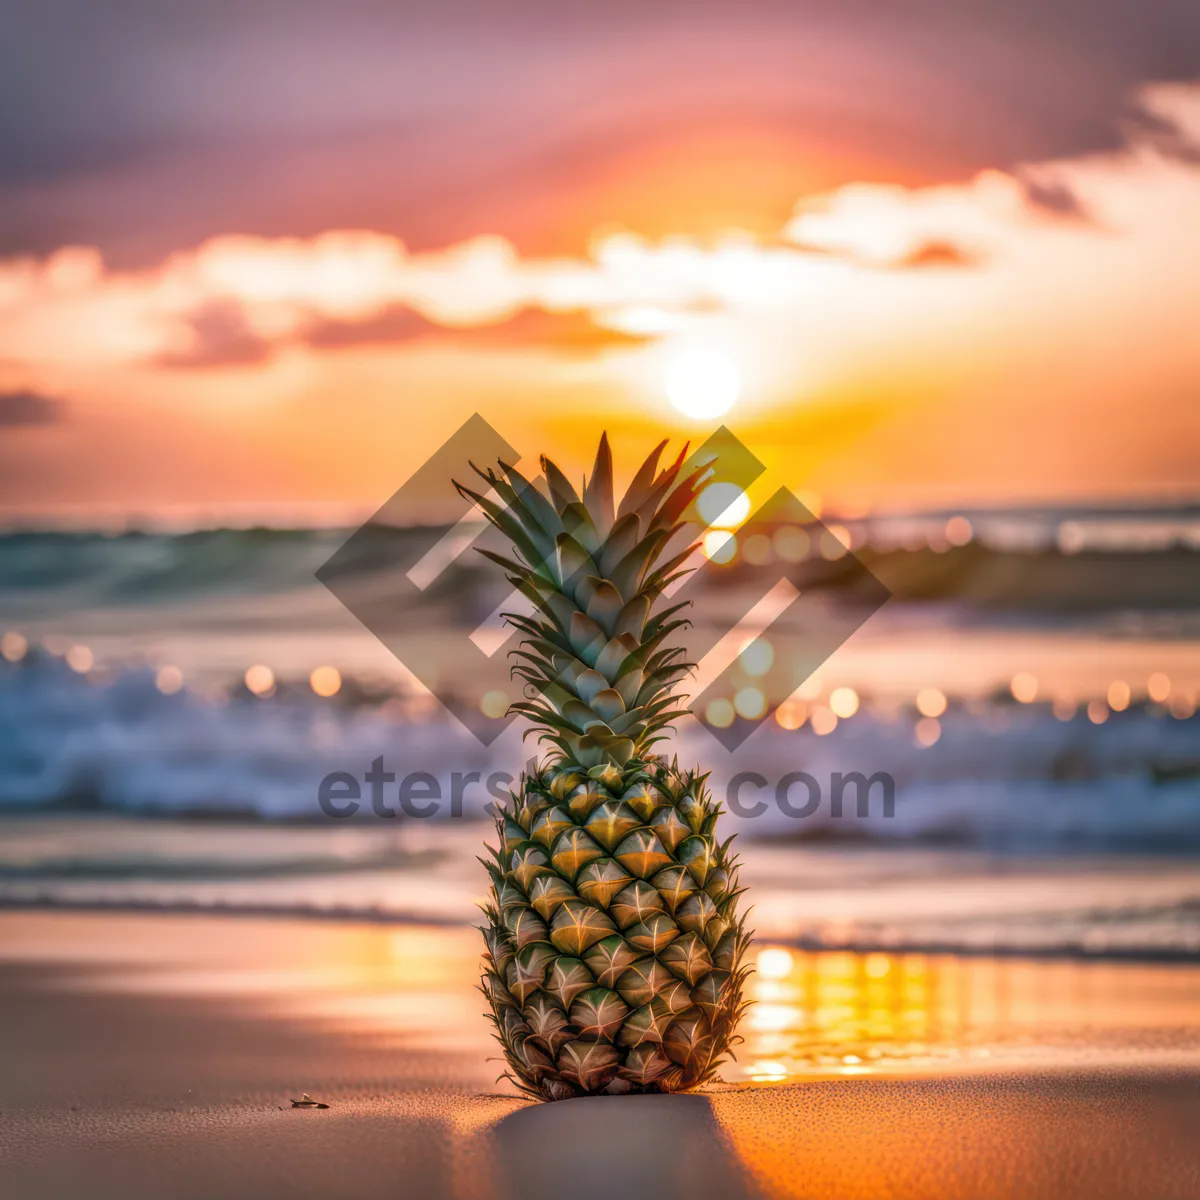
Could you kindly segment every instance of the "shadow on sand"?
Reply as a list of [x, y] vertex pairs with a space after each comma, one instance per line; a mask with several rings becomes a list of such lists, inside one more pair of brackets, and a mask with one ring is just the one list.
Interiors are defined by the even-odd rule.
[[532, 1105], [504, 1117], [492, 1130], [497, 1154], [497, 1193], [515, 1200], [558, 1200], [567, 1195], [573, 1200], [687, 1196], [692, 1200], [711, 1196], [729, 1200], [760, 1195], [744, 1173], [714, 1117], [709, 1099], [699, 1095], [647, 1095], [587, 1098]]

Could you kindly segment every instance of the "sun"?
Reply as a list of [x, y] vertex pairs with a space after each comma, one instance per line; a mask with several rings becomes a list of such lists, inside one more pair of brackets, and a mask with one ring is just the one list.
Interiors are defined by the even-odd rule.
[[728, 353], [713, 346], [694, 345], [678, 348], [667, 360], [663, 382], [667, 398], [676, 409], [688, 417], [699, 420], [715, 418], [726, 414], [738, 400], [742, 382], [738, 365]]

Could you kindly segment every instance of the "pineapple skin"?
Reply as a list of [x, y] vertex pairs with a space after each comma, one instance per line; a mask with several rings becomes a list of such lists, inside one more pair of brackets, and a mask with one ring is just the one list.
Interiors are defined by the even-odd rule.
[[730, 1049], [743, 1008], [744, 953], [748, 938], [737, 917], [737, 859], [713, 837], [719, 812], [701, 775], [652, 759], [587, 768], [559, 760], [525, 776], [496, 821], [500, 844], [488, 865], [493, 887], [486, 914], [483, 988], [513, 1082], [526, 1093], [551, 1100], [596, 1093], [671, 1092], [692, 1089], [713, 1078]]
[[728, 845], [714, 839], [719, 810], [706, 787], [707, 776], [681, 770], [652, 750], [685, 711], [675, 689], [692, 668], [671, 636], [686, 627], [685, 602], [662, 605], [673, 583], [687, 574], [696, 543], [687, 515], [713, 475], [711, 464], [679, 457], [660, 470], [661, 443], [645, 460], [617, 505], [608, 439], [602, 436], [591, 476], [579, 492], [550, 460], [542, 458], [545, 492], [502, 461], [499, 472], [475, 468], [488, 494], [455, 485], [512, 542], [515, 558], [485, 550], [533, 610], [504, 616], [523, 636], [511, 673], [523, 683], [525, 699], [509, 707], [530, 722], [529, 733], [552, 747], [550, 760], [525, 775], [498, 818], [498, 844], [484, 863], [491, 876], [482, 985], [514, 1084], [530, 1095], [552, 1100], [597, 1093], [668, 1092], [690, 1089], [712, 1078], [732, 1046], [743, 1005], [747, 935], [737, 914], [737, 867]]

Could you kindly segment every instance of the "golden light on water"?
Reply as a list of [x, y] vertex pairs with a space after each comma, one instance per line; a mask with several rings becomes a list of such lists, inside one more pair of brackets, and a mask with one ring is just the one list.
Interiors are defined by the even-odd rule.
[[668, 400], [682, 414], [696, 420], [710, 420], [726, 414], [738, 400], [741, 389], [741, 374], [733, 358], [723, 350], [711, 346], [696, 345], [678, 348], [668, 358], [663, 383]]
[[801, 1015], [795, 1006], [762, 1002], [752, 1006], [747, 1018], [750, 1028], [762, 1032], [782, 1032], [799, 1024]]
[[750, 1079], [754, 1082], [764, 1083], [769, 1082], [784, 1082], [788, 1076], [788, 1069], [785, 1063], [771, 1060], [754, 1062], [750, 1067]]
[[968, 1052], [971, 1043], [970, 1030], [976, 1024], [989, 1033], [997, 1018], [994, 998], [962, 989], [959, 977], [980, 974], [975, 965], [911, 954], [794, 951], [770, 946], [760, 950], [748, 986], [753, 1003], [743, 1029], [746, 1042], [744, 1077], [757, 1083], [780, 1082], [806, 1074], [858, 1075]]
[[866, 955], [865, 966], [866, 974], [872, 979], [881, 979], [887, 976], [891, 969], [891, 960], [887, 954], [876, 952]]
[[1010, 688], [1013, 697], [1020, 703], [1033, 703], [1038, 693], [1038, 679], [1029, 672], [1019, 672], [1011, 679]]
[[1158, 703], [1163, 703], [1167, 701], [1171, 693], [1171, 682], [1168, 676], [1162, 672], [1154, 672], [1149, 678], [1147, 684], [1147, 693], [1152, 700]]
[[1089, 721], [1096, 725], [1100, 725], [1106, 722], [1109, 716], [1109, 709], [1107, 704], [1104, 700], [1098, 699], [1094, 699], [1088, 702], [1086, 711]]
[[1117, 680], [1110, 684], [1107, 693], [1107, 701], [1110, 708], [1115, 712], [1121, 712], [1127, 709], [1131, 700], [1131, 690], [1129, 684], [1122, 680]]
[[792, 952], [784, 948], [770, 947], [758, 951], [755, 964], [757, 973], [762, 979], [782, 979], [789, 975], [793, 968], [793, 957]]
[[[758, 950], [746, 988], [752, 1003], [741, 1028], [746, 1045], [724, 1077], [761, 1083], [782, 1082], [804, 1076], [852, 1076], [927, 1067], [962, 1067], [1039, 1052], [1033, 1034], [1049, 1044], [1083, 1022], [1096, 1029], [1117, 1029], [1130, 1021], [1128, 967], [1111, 963], [1044, 962], [875, 950], [868, 953], [802, 950], [768, 945]], [[1188, 982], [1170, 967], [1146, 967], [1139, 993], [1151, 1007], [1166, 1026], [1191, 1004]]]

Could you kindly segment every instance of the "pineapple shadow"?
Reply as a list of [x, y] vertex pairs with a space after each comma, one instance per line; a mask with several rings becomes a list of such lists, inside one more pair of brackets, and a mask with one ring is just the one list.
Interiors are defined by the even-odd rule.
[[722, 1133], [707, 1096], [692, 1094], [649, 1094], [614, 1097], [590, 1097], [530, 1105], [503, 1118], [493, 1129], [497, 1166], [497, 1196], [514, 1200], [602, 1200], [651, 1198], [658, 1200], [685, 1195], [694, 1200], [712, 1196], [727, 1200], [761, 1196]]

